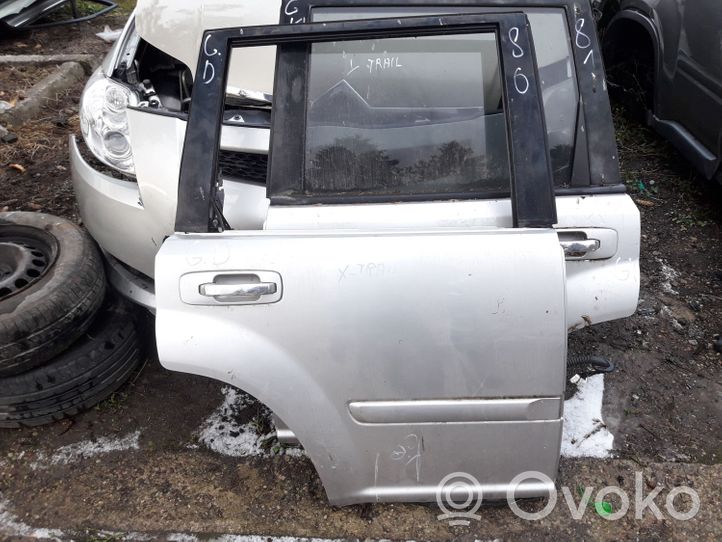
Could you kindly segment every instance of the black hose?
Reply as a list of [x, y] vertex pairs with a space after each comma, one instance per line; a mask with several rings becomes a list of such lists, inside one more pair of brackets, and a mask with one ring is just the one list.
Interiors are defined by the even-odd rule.
[[571, 377], [575, 375], [585, 378], [598, 374], [605, 374], [614, 372], [616, 368], [615, 364], [610, 360], [597, 356], [569, 356], [567, 362], [567, 378]]

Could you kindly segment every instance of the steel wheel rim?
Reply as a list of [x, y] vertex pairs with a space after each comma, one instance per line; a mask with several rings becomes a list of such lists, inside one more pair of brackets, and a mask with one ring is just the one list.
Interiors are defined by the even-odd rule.
[[0, 302], [25, 290], [42, 279], [55, 263], [58, 253], [58, 244], [53, 236], [42, 230], [32, 227], [16, 225], [1, 225], [0, 230]]

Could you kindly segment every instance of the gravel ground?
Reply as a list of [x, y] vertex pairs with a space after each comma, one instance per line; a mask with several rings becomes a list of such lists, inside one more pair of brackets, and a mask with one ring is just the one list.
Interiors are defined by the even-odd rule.
[[[214, 419], [240, 429], [223, 437], [237, 443], [269, 429], [263, 408], [244, 399], [245, 409], [217, 410], [229, 398], [222, 385], [201, 378], [166, 372], [153, 354], [128, 385], [96, 409], [69, 421], [37, 429], [0, 430], [0, 539], [55, 537], [91, 540], [211, 538], [225, 533], [336, 538], [388, 538], [402, 540], [572, 539], [717, 540], [722, 538], [720, 481], [722, 477], [721, 357], [712, 346], [722, 329], [722, 200], [669, 145], [619, 112], [615, 113], [624, 178], [642, 214], [642, 287], [639, 311], [632, 318], [575, 331], [570, 338], [570, 352], [604, 354], [616, 362], [619, 370], [605, 379], [603, 418], [614, 439], [614, 451], [610, 459], [562, 459], [559, 485], [568, 487], [577, 504], [586, 487], [618, 486], [630, 495], [633, 510], [618, 521], [609, 521], [593, 510], [574, 520], [561, 493], [555, 511], [539, 522], [520, 520], [507, 506], [489, 506], [467, 527], [452, 527], [437, 519], [438, 508], [425, 505], [372, 505], [330, 508], [313, 467], [303, 454], [287, 452], [271, 440], [251, 443], [261, 451], [244, 457], [224, 456], [222, 443], [209, 440], [208, 422]], [[40, 118], [12, 129], [20, 138], [14, 144], [0, 144], [0, 209], [45, 211], [77, 220], [67, 160], [67, 135], [78, 131], [77, 103], [82, 84], [48, 104]], [[0, 54], [71, 52], [101, 54], [108, 46], [93, 35], [107, 23], [116, 28], [122, 18], [111, 19], [61, 30], [38, 32], [21, 39], [0, 42]], [[663, 506], [671, 488], [682, 485], [694, 488], [700, 496], [700, 513], [690, 521], [673, 520]], [[635, 480], [639, 474], [643, 495], [661, 489], [656, 501], [665, 517], [657, 519], [648, 511], [640, 519], [634, 517]], [[41, 74], [28, 67], [11, 83], [0, 66], [2, 99], [17, 97]], [[679, 510], [688, 510], [691, 502], [682, 495], [675, 501]], [[522, 506], [538, 510], [546, 503], [535, 500]], [[610, 497], [611, 510], [619, 510], [621, 500]]]

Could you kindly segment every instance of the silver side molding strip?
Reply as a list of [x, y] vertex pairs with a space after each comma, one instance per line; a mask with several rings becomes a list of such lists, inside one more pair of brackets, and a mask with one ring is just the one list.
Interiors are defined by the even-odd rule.
[[554, 398], [488, 399], [429, 400], [395, 401], [357, 401], [349, 403], [349, 410], [352, 417], [356, 422], [364, 424], [407, 424], [497, 422], [555, 420], [561, 417], [562, 402], [558, 396]]

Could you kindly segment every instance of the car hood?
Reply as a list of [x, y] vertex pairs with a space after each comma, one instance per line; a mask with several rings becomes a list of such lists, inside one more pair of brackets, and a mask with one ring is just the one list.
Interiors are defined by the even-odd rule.
[[[279, 23], [280, 0], [138, 0], [135, 15], [136, 30], [141, 37], [154, 46], [187, 65], [194, 74], [203, 35], [206, 30], [236, 26], [253, 26]], [[260, 54], [248, 55], [252, 60], [252, 66], [246, 65], [244, 70], [242, 55], [234, 53], [228, 83], [232, 84], [242, 71], [256, 73], [257, 84], [252, 86], [256, 89], [270, 92], [269, 84], [273, 79], [273, 69], [275, 65], [275, 48], [263, 47]]]
[[0, 2], [0, 20], [10, 15], [14, 15], [20, 13], [24, 9], [33, 4], [36, 0], [7, 0], [9, 1]]

